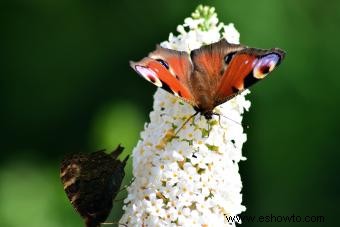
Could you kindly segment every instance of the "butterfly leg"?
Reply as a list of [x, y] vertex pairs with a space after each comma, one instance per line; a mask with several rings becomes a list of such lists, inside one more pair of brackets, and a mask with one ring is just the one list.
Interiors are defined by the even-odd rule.
[[210, 131], [212, 130], [212, 126], [208, 123], [208, 136], [207, 137], [211, 136], [210, 135]]
[[221, 128], [226, 129], [226, 128], [222, 126], [221, 121], [221, 114], [219, 113], [214, 113], [212, 114], [218, 116], [218, 121]]
[[208, 138], [210, 136], [210, 132], [212, 129], [212, 128], [209, 122], [207, 122], [207, 127], [209, 128], [205, 129], [201, 129], [205, 132], [204, 133], [202, 136], [202, 138]]
[[173, 138], [176, 137], [180, 130], [182, 130], [185, 125], [200, 112], [197, 112], [192, 115], [187, 119], [185, 121], [182, 125], [176, 132], [173, 137]]
[[221, 123], [221, 115], [219, 114], [217, 114], [219, 123], [219, 125], [223, 128], [222, 124]]

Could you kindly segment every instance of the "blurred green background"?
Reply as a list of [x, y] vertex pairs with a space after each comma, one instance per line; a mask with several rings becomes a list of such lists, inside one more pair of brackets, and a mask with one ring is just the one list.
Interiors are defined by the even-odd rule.
[[[0, 102], [1, 151], [0, 164], [0, 226], [9, 227], [25, 226], [29, 227], [82, 226], [82, 222], [67, 200], [59, 179], [59, 164], [64, 154], [72, 152], [87, 152], [105, 148], [111, 151], [119, 143], [123, 143], [129, 153], [134, 146], [152, 107], [154, 87], [137, 76], [128, 66], [128, 60], [138, 60], [154, 49], [155, 44], [167, 39], [169, 32], [175, 32], [176, 26], [189, 16], [199, 3], [215, 6], [220, 20], [226, 23], [233, 22], [241, 34], [241, 42], [250, 46], [266, 48], [279, 47], [287, 51], [287, 58], [270, 79], [256, 85], [249, 96], [253, 106], [244, 121], [250, 126], [243, 154], [249, 159], [239, 165], [244, 185], [244, 205], [248, 206], [245, 215], [324, 215], [326, 223], [246, 223], [242, 226], [332, 226], [338, 223], [340, 195], [339, 155], [340, 78], [338, 70], [340, 30], [340, 1], [303, 0], [211, 1], [115, 1], [111, 0], [91, 1], [50, 0], [10, 1], [1, 1], [0, 14], [1, 21], [0, 52], [1, 59]], [[120, 203], [111, 214], [111, 220], [118, 220], [120, 213]], [[131, 173], [131, 162], [126, 169]]]

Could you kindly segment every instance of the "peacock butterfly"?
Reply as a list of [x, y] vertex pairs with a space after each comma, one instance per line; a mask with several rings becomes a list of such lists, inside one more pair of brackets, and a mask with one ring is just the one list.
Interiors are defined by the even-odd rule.
[[241, 45], [229, 43], [223, 39], [218, 42], [203, 46], [188, 53], [183, 51], [178, 51], [164, 48], [159, 46], [145, 58], [138, 62], [130, 62], [131, 67], [139, 74], [147, 80], [157, 86], [179, 97], [193, 106], [197, 113], [201, 113], [207, 119], [211, 119], [213, 114], [213, 109], [217, 106], [229, 100], [243, 91], [258, 81], [264, 78], [278, 66], [284, 58], [285, 54], [283, 50], [276, 48], [264, 50], [264, 49], [251, 48]]
[[124, 169], [128, 156], [122, 162], [118, 158], [124, 147], [118, 146], [111, 154], [107, 154], [103, 151], [99, 151], [88, 154], [74, 154], [64, 158], [61, 164], [60, 173], [61, 180], [68, 198], [73, 206], [80, 215], [84, 218], [86, 227], [99, 227], [101, 223], [105, 221], [111, 211], [113, 204], [113, 200], [116, 196], [119, 190], [125, 174]]

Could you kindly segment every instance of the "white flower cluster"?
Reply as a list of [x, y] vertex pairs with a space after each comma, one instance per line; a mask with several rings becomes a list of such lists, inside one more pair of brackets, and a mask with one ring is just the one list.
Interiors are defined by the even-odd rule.
[[[245, 207], [241, 205], [242, 199], [241, 189], [242, 184], [239, 172], [238, 162], [245, 159], [242, 155], [242, 146], [246, 139], [242, 126], [234, 121], [241, 123], [243, 111], [250, 107], [250, 102], [244, 98], [245, 92], [220, 106], [216, 107], [214, 111], [231, 119], [215, 117], [208, 122], [204, 117], [198, 115], [184, 126], [174, 138], [174, 132], [196, 111], [188, 104], [159, 88], [154, 96], [153, 110], [150, 114], [150, 123], [145, 125], [145, 129], [141, 134], [141, 139], [133, 151], [133, 174], [135, 179], [128, 189], [128, 196], [125, 200], [125, 213], [119, 222], [131, 226], [195, 226], [199, 227], [218, 226], [235, 226], [235, 223], [229, 223], [226, 216], [235, 216], [244, 211]], [[176, 37], [170, 33], [169, 41], [161, 43], [165, 47], [178, 50], [191, 50], [206, 44], [218, 41], [221, 37], [222, 30], [224, 30], [223, 36], [231, 42], [238, 43], [239, 35], [232, 24], [225, 26], [219, 22], [213, 8], [199, 7], [191, 18], [185, 19], [185, 24], [178, 27], [179, 35]]]
[[200, 5], [196, 11], [192, 13], [192, 17], [186, 18], [184, 21], [184, 25], [180, 25], [176, 28], [179, 33], [179, 36], [174, 36], [171, 32], [169, 36], [169, 41], [161, 42], [161, 46], [171, 49], [190, 52], [190, 51], [198, 48], [204, 45], [213, 43], [218, 41], [222, 38], [224, 38], [230, 43], [239, 44], [240, 35], [235, 28], [233, 23], [226, 25], [218, 21], [217, 15], [215, 12], [215, 8]]

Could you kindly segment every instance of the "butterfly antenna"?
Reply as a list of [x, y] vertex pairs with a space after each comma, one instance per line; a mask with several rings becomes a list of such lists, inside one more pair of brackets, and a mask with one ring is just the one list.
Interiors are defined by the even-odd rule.
[[176, 132], [173, 137], [176, 137], [177, 135], [184, 127], [192, 118], [196, 116], [199, 112], [197, 112], [192, 115], [187, 119], [185, 121], [181, 126]]
[[116, 193], [118, 194], [122, 192], [122, 191], [126, 191], [128, 187], [132, 184], [135, 179], [135, 177], [133, 178], [132, 179], [127, 185], [122, 186], [118, 192]]
[[119, 202], [125, 200], [125, 196], [124, 198], [114, 199], [113, 202]]
[[104, 222], [99, 224], [104, 225], [113, 225], [122, 226], [129, 227], [127, 225], [122, 223], [116, 222]]
[[[234, 123], [246, 128], [249, 128], [249, 125], [246, 125], [242, 123], [238, 122], [237, 121], [230, 118], [221, 114], [217, 113], [212, 113], [215, 115], [219, 117], [219, 118], [222, 117], [223, 117], [233, 122], [234, 122]], [[220, 125], [222, 128], [221, 124]]]
[[128, 187], [128, 185], [125, 185], [121, 188], [120, 189], [118, 192], [118, 194], [123, 191], [126, 191]]

